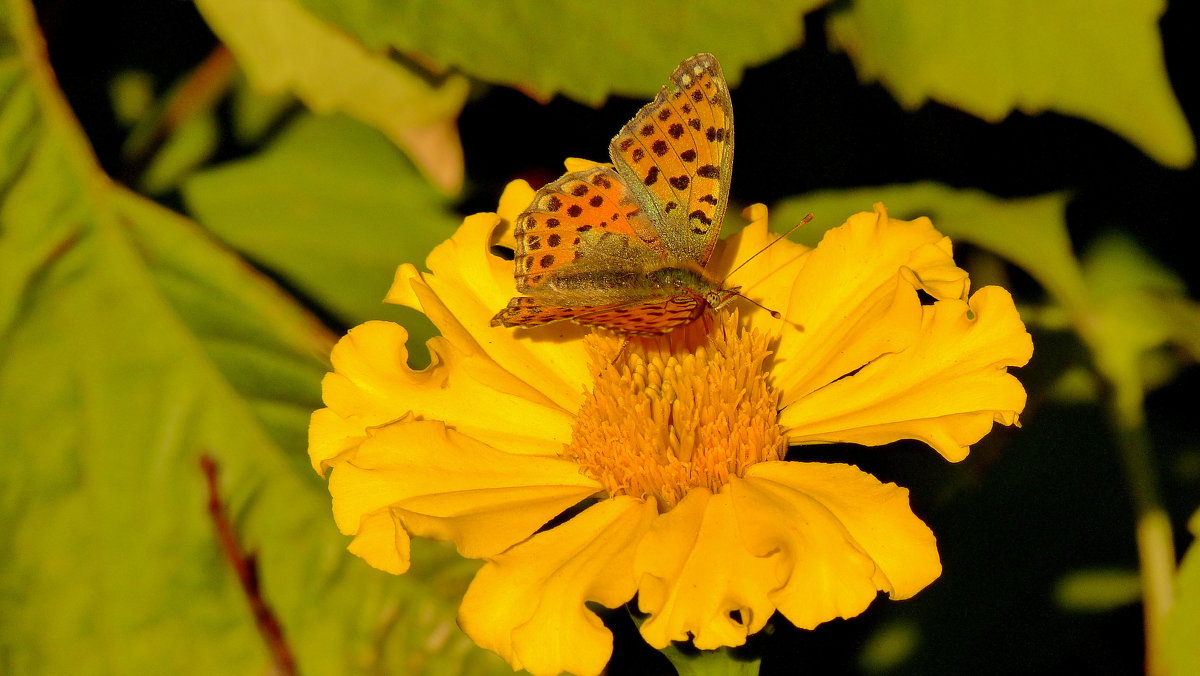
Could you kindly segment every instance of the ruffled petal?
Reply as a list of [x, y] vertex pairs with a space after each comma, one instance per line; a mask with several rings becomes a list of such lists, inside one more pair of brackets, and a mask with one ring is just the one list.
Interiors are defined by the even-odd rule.
[[970, 446], [984, 436], [995, 422], [1012, 426], [1026, 401], [1025, 390], [1006, 368], [1025, 365], [1032, 355], [1032, 344], [1008, 292], [998, 287], [984, 287], [968, 301], [946, 300], [925, 307], [919, 337], [905, 350], [881, 357], [856, 373], [815, 392], [781, 411], [779, 424], [786, 429], [791, 444], [848, 442], [876, 446], [904, 438], [926, 442], [951, 462], [965, 458]]
[[655, 520], [637, 552], [636, 568], [640, 575], [638, 606], [652, 616], [641, 627], [641, 634], [650, 645], [662, 649], [671, 641], [685, 641], [692, 637], [696, 647], [702, 649], [741, 645], [749, 634], [761, 630], [775, 609], [768, 594], [783, 584], [784, 579], [776, 562], [752, 554], [739, 545], [738, 521], [730, 495], [726, 492], [715, 495], [704, 489], [693, 489], [678, 505]]
[[[749, 223], [745, 227], [718, 244], [709, 270], [716, 280], [727, 276], [726, 285], [740, 287], [740, 293], [772, 310], [783, 310], [799, 272], [812, 249], [786, 239], [775, 242], [779, 235], [768, 232], [768, 211], [766, 205], [754, 204], [743, 210], [742, 215]], [[747, 300], [739, 300], [736, 305], [742, 317], [748, 317], [755, 326], [774, 332], [779, 331], [768, 327], [781, 321], [772, 318], [761, 308]]]
[[[970, 281], [966, 271], [956, 266], [952, 258], [952, 243], [948, 237], [943, 237], [936, 242], [928, 243], [915, 249], [901, 271], [915, 288], [921, 289], [937, 299], [949, 299], [966, 300]], [[929, 225], [928, 219], [918, 219], [923, 220]]]
[[771, 594], [771, 600], [793, 625], [809, 629], [835, 618], [847, 618], [861, 613], [875, 598], [879, 589], [897, 600], [910, 597], [940, 576], [941, 566], [932, 532], [910, 510], [907, 490], [878, 480], [850, 465], [794, 462], [767, 462], [751, 467], [744, 480], [731, 481], [730, 492], [737, 511], [742, 540], [751, 553], [772, 557], [785, 572], [784, 583]]
[[474, 558], [496, 554], [524, 539], [560, 513], [599, 490], [598, 483], [580, 474], [574, 463], [555, 457], [517, 455], [500, 451], [434, 421], [405, 420], [372, 430], [350, 461], [334, 466], [329, 482], [335, 520], [343, 533], [356, 536], [350, 550], [377, 567], [397, 574], [408, 568], [407, 552], [410, 535], [454, 541], [462, 555]]
[[[490, 253], [491, 246], [497, 242], [512, 247], [511, 222], [492, 212], [469, 216], [452, 238], [432, 250], [425, 263], [431, 273], [421, 273], [411, 264], [400, 265], [386, 301], [414, 308], [426, 314], [446, 339], [465, 355], [484, 357], [513, 376], [507, 380], [517, 381], [568, 411], [575, 411], [582, 400], [582, 393], [590, 381], [586, 355], [579, 340], [587, 331], [566, 321], [529, 329], [516, 329], [490, 326], [491, 318], [516, 295], [512, 262]], [[533, 191], [522, 180], [510, 184], [501, 199], [502, 209], [510, 210], [523, 200], [522, 210], [533, 199]]]
[[347, 549], [374, 567], [397, 576], [404, 573], [409, 569], [411, 558], [411, 539], [398, 515], [389, 510], [382, 510], [369, 514], [363, 515], [358, 526], [358, 530]]
[[324, 476], [330, 467], [351, 457], [365, 437], [368, 424], [356, 416], [342, 417], [330, 409], [324, 408], [316, 411], [311, 415], [308, 433], [308, 452], [311, 464], [318, 473]]
[[403, 392], [427, 379], [428, 373], [414, 371], [407, 366], [408, 354], [406, 344], [408, 333], [403, 327], [388, 322], [372, 321], [354, 328], [334, 346], [331, 357], [335, 371], [326, 375], [322, 382], [323, 399], [328, 407], [314, 412], [310, 421], [308, 454], [313, 467], [323, 475], [334, 463], [349, 458], [365, 437], [368, 428], [395, 420], [409, 413], [409, 408], [377, 395], [381, 392]]
[[889, 218], [882, 204], [877, 204], [874, 213], [861, 213], [851, 217], [845, 224], [829, 231], [795, 275], [785, 314], [791, 324], [782, 324], [773, 370], [777, 386], [783, 393], [783, 406], [791, 403], [862, 366], [882, 354], [897, 351], [911, 343], [920, 327], [921, 312], [915, 288], [920, 288], [937, 297], [965, 297], [967, 274], [953, 265], [949, 240], [936, 231], [926, 217], [907, 222]]
[[466, 593], [459, 614], [459, 625], [476, 643], [503, 656], [515, 670], [523, 668], [536, 675], [568, 672], [583, 675], [600, 674], [612, 652], [612, 637], [599, 618], [584, 605], [589, 601], [614, 608], [631, 599], [636, 589], [632, 555], [655, 513], [654, 504], [628, 497], [618, 497], [595, 504], [565, 523], [539, 534], [495, 558], [480, 570]]
[[459, 431], [508, 451], [540, 454], [556, 454], [570, 437], [573, 415], [547, 399], [545, 395], [516, 378], [483, 355], [459, 350], [463, 344], [441, 337], [429, 341], [432, 365], [420, 371], [407, 367], [406, 329], [390, 322], [371, 321], [354, 328], [336, 344], [331, 357], [335, 370], [323, 379], [323, 398], [330, 412], [314, 414], [309, 451], [314, 467], [323, 472], [335, 458], [343, 458], [364, 438], [367, 429], [409, 416], [444, 421]]

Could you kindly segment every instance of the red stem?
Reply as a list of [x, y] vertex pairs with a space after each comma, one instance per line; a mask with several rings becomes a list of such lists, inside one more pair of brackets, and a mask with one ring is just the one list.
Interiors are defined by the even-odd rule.
[[296, 672], [295, 660], [283, 635], [281, 625], [262, 597], [258, 582], [256, 560], [255, 555], [245, 553], [241, 550], [233, 527], [228, 518], [218, 490], [216, 462], [209, 455], [201, 455], [199, 459], [201, 469], [204, 473], [208, 489], [208, 511], [216, 529], [217, 537], [226, 558], [236, 573], [244, 594], [250, 605], [258, 630], [266, 642], [276, 668], [276, 673], [286, 676], [294, 676]]

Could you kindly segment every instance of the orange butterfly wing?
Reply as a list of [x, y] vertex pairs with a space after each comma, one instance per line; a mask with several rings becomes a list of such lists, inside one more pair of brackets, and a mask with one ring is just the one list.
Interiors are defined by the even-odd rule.
[[512, 299], [507, 307], [499, 313], [493, 323], [501, 323], [506, 326], [535, 326], [568, 319], [582, 325], [603, 327], [626, 335], [659, 335], [667, 333], [700, 317], [708, 305], [701, 296], [681, 295], [666, 299], [654, 299], [633, 303], [596, 306], [549, 307], [540, 305], [536, 299], [528, 297], [517, 297]]
[[538, 190], [531, 205], [516, 218], [514, 273], [517, 289], [531, 297], [516, 297], [492, 319], [492, 326], [533, 326], [566, 319], [627, 334], [656, 335], [667, 333], [699, 317], [710, 304], [701, 289], [664, 289], [652, 274], [672, 268], [705, 267], [713, 253], [727, 205], [733, 148], [733, 118], [728, 88], [717, 60], [711, 54], [700, 54], [682, 62], [655, 100], [643, 108], [610, 143], [610, 156], [616, 169], [602, 166], [568, 174]]
[[610, 156], [619, 173], [649, 214], [667, 248], [681, 261], [694, 261], [702, 267], [707, 265], [719, 235], [728, 200], [734, 145], [732, 108], [728, 88], [716, 58], [710, 54], [700, 54], [683, 61], [671, 76], [671, 86], [663, 88], [654, 101], [642, 108], [610, 143]]
[[[598, 166], [582, 171], [569, 173], [538, 190], [531, 205], [517, 217], [514, 227], [516, 241], [514, 271], [517, 288], [522, 293], [536, 292], [552, 275], [575, 268], [618, 267], [636, 271], [639, 260], [661, 257], [663, 250], [654, 227], [617, 174], [610, 167]], [[581, 261], [589, 256], [589, 242], [596, 242], [602, 239], [610, 239], [609, 250], [619, 241], [625, 256], [609, 254], [602, 260]], [[592, 259], [603, 255], [594, 251]]]

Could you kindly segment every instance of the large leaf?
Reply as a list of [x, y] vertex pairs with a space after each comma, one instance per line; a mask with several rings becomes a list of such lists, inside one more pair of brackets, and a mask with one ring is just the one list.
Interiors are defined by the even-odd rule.
[[449, 76], [438, 86], [431, 85], [414, 72], [367, 48], [342, 32], [313, 16], [291, 0], [197, 0], [196, 5], [215, 32], [233, 51], [251, 81], [264, 93], [293, 92], [317, 113], [344, 112], [381, 130], [409, 155], [434, 183], [447, 192], [457, 192], [462, 180], [463, 158], [455, 121], [467, 95], [467, 81], [460, 76]]
[[351, 324], [386, 316], [382, 299], [400, 262], [421, 264], [431, 248], [451, 234], [460, 220], [450, 212], [445, 200], [377, 132], [342, 116], [324, 118], [304, 117], [284, 132], [269, 149], [256, 156], [197, 173], [184, 185], [185, 200], [200, 222], [225, 241], [284, 276], [290, 282]]
[[899, 0], [856, 0], [831, 21], [831, 36], [852, 56], [863, 79], [879, 79], [907, 108], [916, 108], [929, 99], [957, 107], [990, 121], [998, 121], [1015, 109], [1031, 114], [1050, 110], [1091, 120], [1121, 135], [1166, 166], [1185, 167], [1195, 159], [1195, 140], [1167, 78], [1157, 22], [1165, 7], [1163, 0], [1060, 0], [1050, 3], [985, 0], [970, 2], [934, 3]]
[[659, 90], [676, 64], [697, 52], [712, 52], [720, 59], [727, 77], [736, 83], [745, 67], [766, 61], [800, 44], [803, 39], [802, 15], [829, 0], [768, 0], [749, 4], [719, 0], [610, 0], [606, 2], [547, 3], [541, 0], [516, 0], [482, 3], [467, 0], [300, 0], [304, 5], [353, 33], [369, 45], [415, 52], [479, 78], [520, 88], [542, 99], [560, 93], [594, 105], [610, 94], [647, 98]]
[[54, 82], [30, 6], [19, 0], [0, 3], [0, 308], [0, 438], [6, 467], [0, 489], [0, 663], [12, 673], [262, 673], [270, 658], [236, 578], [216, 541], [198, 456], [209, 454], [219, 466], [221, 496], [243, 548], [256, 554], [263, 597], [279, 618], [302, 673], [344, 673], [366, 668], [397, 673], [477, 671], [495, 666], [494, 658], [472, 647], [453, 625], [453, 604], [471, 570], [443, 547], [424, 548], [414, 571], [442, 566], [436, 588], [414, 577], [396, 578], [369, 569], [344, 551], [345, 539], [333, 527], [326, 488], [309, 468], [304, 452], [307, 415], [318, 403], [318, 384], [331, 337], [283, 293], [189, 222], [111, 182], [100, 169]]

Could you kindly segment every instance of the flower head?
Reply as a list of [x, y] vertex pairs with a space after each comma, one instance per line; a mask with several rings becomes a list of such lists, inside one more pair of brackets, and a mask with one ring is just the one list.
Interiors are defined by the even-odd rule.
[[[682, 330], [692, 334], [652, 340], [589, 336], [593, 353], [593, 385], [578, 413], [571, 440], [562, 454], [578, 463], [581, 473], [598, 480], [608, 496], [627, 495], [655, 501], [662, 513], [670, 510], [694, 489], [703, 488], [715, 493], [755, 463], [782, 460], [787, 450], [786, 440], [778, 423], [778, 396], [762, 367], [769, 356], [766, 334], [741, 328], [736, 312], [713, 322], [707, 316]], [[699, 344], [695, 348], [678, 350], [670, 347], [681, 339]]]
[[[788, 445], [846, 442], [877, 446], [901, 439], [921, 440], [955, 462], [996, 423], [1016, 424], [1026, 393], [1006, 368], [1026, 364], [1033, 346], [1006, 291], [989, 286], [968, 297], [969, 280], [951, 259], [950, 243], [924, 218], [906, 222], [890, 218], [881, 205], [828, 232], [816, 249], [780, 241], [727, 281], [784, 314], [781, 320], [742, 300], [669, 336], [623, 340], [564, 323], [515, 330], [488, 325], [513, 292], [511, 264], [490, 253], [493, 244], [511, 242], [511, 220], [534, 195], [520, 180], [506, 190], [497, 213], [470, 215], [456, 234], [430, 254], [427, 273], [401, 265], [387, 300], [420, 309], [442, 330], [429, 344], [433, 364], [418, 372], [407, 367], [406, 331], [393, 323], [371, 322], [352, 329], [333, 351], [334, 370], [324, 381], [325, 408], [313, 413], [309, 453], [317, 471], [328, 472], [336, 520], [355, 553], [382, 570], [404, 573], [413, 535], [452, 541], [464, 556], [486, 559], [464, 598], [458, 622], [476, 642], [533, 673], [599, 673], [611, 653], [612, 637], [586, 603], [616, 607], [638, 596], [644, 638], [655, 647], [690, 638], [701, 649], [740, 645], [777, 610], [799, 628], [861, 613], [881, 589], [894, 599], [908, 598], [937, 578], [941, 569], [933, 534], [911, 511], [905, 489], [879, 481], [851, 465], [783, 460]], [[750, 224], [719, 247], [710, 268], [716, 277], [767, 244], [766, 208], [756, 204], [745, 212]]]

